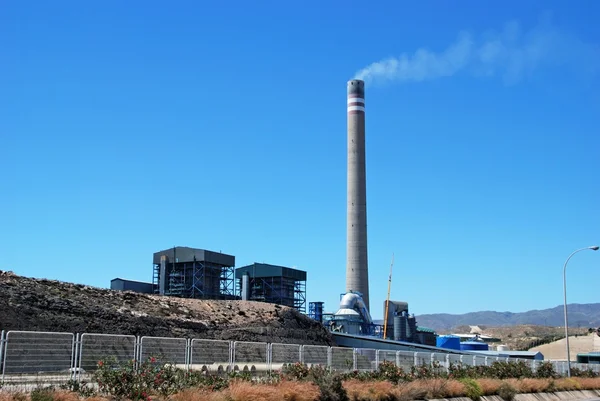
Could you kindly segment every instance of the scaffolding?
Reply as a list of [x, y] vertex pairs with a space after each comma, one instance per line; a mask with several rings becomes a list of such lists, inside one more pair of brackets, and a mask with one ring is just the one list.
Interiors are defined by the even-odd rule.
[[[174, 247], [154, 254], [153, 263], [153, 283], [155, 287], [155, 292], [162, 295], [201, 299], [235, 299], [234, 282], [234, 274], [235, 256], [199, 249], [184, 247]], [[163, 280], [161, 277], [161, 271], [165, 276]]]
[[302, 313], [306, 313], [306, 272], [300, 270], [279, 266], [255, 263], [251, 265], [242, 267], [235, 270], [236, 294], [241, 298], [242, 290], [242, 276], [246, 273], [249, 277], [249, 283], [248, 300], [273, 303], [291, 307], [296, 309]]

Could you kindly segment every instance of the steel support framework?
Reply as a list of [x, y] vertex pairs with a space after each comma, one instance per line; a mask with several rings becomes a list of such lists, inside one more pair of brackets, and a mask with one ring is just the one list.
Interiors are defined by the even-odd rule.
[[[167, 263], [167, 284], [165, 290], [165, 295], [188, 298], [207, 299], [235, 299], [234, 284], [234, 266], [225, 266], [203, 261], [193, 261], [191, 262]], [[160, 264], [154, 264], [153, 283], [158, 293], [160, 275]]]
[[[306, 313], [306, 281], [300, 281], [293, 278], [282, 276], [275, 276], [273, 277], [249, 277], [250, 295], [250, 300], [263, 302], [274, 303], [295, 308], [302, 313]], [[236, 284], [236, 293], [241, 296], [241, 279]]]

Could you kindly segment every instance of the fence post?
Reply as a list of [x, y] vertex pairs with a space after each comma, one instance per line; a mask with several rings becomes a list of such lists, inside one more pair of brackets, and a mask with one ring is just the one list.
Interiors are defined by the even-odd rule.
[[357, 348], [353, 348], [353, 370], [357, 370], [357, 353], [358, 349]]
[[189, 337], [186, 342], [185, 359], [185, 363], [186, 369], [188, 372], [191, 371], [191, 340]]
[[78, 376], [79, 382], [81, 379], [81, 372], [80, 374], [81, 369], [81, 365], [83, 350], [83, 335], [86, 333], [82, 333], [80, 337], [79, 338], [80, 343], [79, 346], [79, 353], [77, 357], [78, 359], [78, 364], [77, 364], [80, 368], [78, 372]]
[[450, 354], [446, 354], [445, 362], [446, 366], [446, 372], [449, 373], [450, 373]]
[[399, 367], [400, 367], [401, 363], [400, 362], [400, 351], [396, 351], [396, 366]]
[[327, 366], [330, 370], [332, 367], [332, 347], [328, 347], [327, 356]]
[[76, 334], [73, 339], [72, 351], [71, 360], [71, 375], [70, 375], [72, 380], [76, 380], [77, 378], [77, 354], [79, 337], [79, 333], [76, 333]]
[[[192, 368], [192, 366], [194, 362], [193, 360], [194, 346], [194, 338], [190, 339], [190, 346], [189, 355], [189, 359], [190, 371]], [[228, 363], [230, 362], [229, 359], [229, 354], [228, 357]]]
[[304, 345], [300, 345], [300, 351], [299, 349], [300, 355], [300, 362], [301, 364], [305, 364], [304, 351]]
[[234, 341], [232, 345], [232, 369], [235, 365], [236, 347], [236, 343], [238, 343]]
[[4, 372], [5, 362], [4, 347], [6, 342], [5, 337], [5, 332], [3, 329], [0, 336], [0, 365], [1, 381], [4, 381]]
[[141, 365], [142, 351], [142, 344], [141, 337], [137, 335], [135, 342], [137, 346], [137, 350], [134, 349], [134, 358], [135, 362], [134, 365], [136, 372], [139, 371], [140, 363]]
[[267, 361], [266, 362], [267, 366], [267, 370], [270, 374], [272, 370], [272, 343], [267, 343], [267, 348], [266, 357]]
[[413, 365], [416, 367], [420, 366], [418, 364], [418, 353], [416, 352], [414, 352], [413, 359]]

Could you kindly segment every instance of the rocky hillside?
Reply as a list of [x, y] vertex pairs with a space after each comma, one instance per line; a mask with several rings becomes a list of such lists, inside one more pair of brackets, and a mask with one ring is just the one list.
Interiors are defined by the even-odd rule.
[[100, 333], [219, 339], [231, 340], [328, 345], [332, 344], [331, 336], [323, 326], [292, 308], [271, 304], [247, 301], [219, 301], [186, 299], [108, 290], [81, 285], [41, 279], [26, 278], [7, 272], [0, 271], [0, 330], [60, 331], [78, 333]]

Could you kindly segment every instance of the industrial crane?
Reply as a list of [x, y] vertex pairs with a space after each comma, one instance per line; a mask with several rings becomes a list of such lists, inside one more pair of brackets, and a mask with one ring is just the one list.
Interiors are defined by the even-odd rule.
[[394, 254], [392, 254], [392, 259], [390, 267], [389, 279], [388, 280], [388, 287], [386, 303], [385, 309], [384, 324], [383, 338], [386, 339], [387, 337], [387, 327], [388, 317], [389, 305], [391, 286], [392, 276], [392, 272], [394, 261]]

